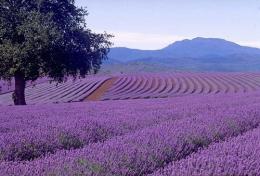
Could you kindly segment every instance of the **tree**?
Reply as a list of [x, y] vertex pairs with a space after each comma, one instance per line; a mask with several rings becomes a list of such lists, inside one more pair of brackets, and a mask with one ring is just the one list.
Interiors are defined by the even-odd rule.
[[106, 59], [109, 49], [112, 44], [109, 40], [112, 36], [108, 34], [97, 34], [88, 29], [85, 20], [88, 14], [86, 9], [77, 7], [76, 8], [74, 0], [0, 0], [0, 79], [8, 80], [15, 79], [15, 90], [13, 95], [14, 105], [25, 105], [25, 89], [26, 81], [34, 81], [40, 77], [50, 77], [52, 80], [60, 82], [65, 81], [68, 76], [77, 77], [83, 77], [92, 72], [96, 72], [100, 69], [103, 59]]

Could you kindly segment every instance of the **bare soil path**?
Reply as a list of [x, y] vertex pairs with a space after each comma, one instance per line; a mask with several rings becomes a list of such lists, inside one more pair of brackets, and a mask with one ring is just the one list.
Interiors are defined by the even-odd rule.
[[117, 77], [112, 77], [114, 78], [111, 78], [107, 80], [102, 84], [94, 91], [83, 101], [96, 101], [100, 100], [103, 95], [111, 88], [117, 79]]

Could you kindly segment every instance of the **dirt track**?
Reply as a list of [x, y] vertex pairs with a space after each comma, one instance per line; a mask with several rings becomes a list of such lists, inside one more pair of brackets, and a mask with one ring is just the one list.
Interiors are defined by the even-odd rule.
[[84, 100], [87, 101], [96, 101], [100, 100], [100, 99], [104, 94], [104, 93], [112, 87], [114, 83], [117, 79], [116, 77], [109, 79], [102, 84], [101, 85], [100, 87], [99, 87]]

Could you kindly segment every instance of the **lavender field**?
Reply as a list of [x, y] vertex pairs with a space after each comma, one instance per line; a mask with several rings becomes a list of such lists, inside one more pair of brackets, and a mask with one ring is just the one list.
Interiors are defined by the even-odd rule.
[[[103, 83], [110, 77], [106, 76], [94, 77], [90, 76], [84, 79], [79, 79], [73, 80], [75, 79], [70, 78], [65, 82], [61, 83], [51, 82], [46, 78], [41, 80], [38, 80], [32, 84], [33, 83], [29, 83], [25, 91], [25, 95], [29, 104], [41, 104], [52, 103], [73, 102], [77, 102], [82, 101], [99, 87]], [[3, 87], [3, 89], [0, 93], [0, 105], [13, 105], [12, 95], [13, 87], [12, 83], [9, 87], [7, 82], [0, 82], [0, 87]]]
[[[57, 176], [70, 175], [110, 176], [117, 175], [127, 176], [148, 175], [181, 175], [203, 175], [258, 175], [260, 171], [260, 147], [259, 143], [260, 137], [260, 91], [241, 91], [221, 93], [199, 94], [189, 94], [182, 96], [152, 99], [138, 99], [78, 102], [70, 103], [29, 105], [24, 107], [6, 106], [1, 106], [0, 117], [0, 174], [10, 176], [53, 175]], [[245, 84], [243, 87], [249, 86]]]
[[116, 0], [0, 0], [0, 176], [260, 176], [260, 15], [259, 1], [253, 0], [249, 2], [241, 0], [219, 1], [200, 0], [196, 1]]
[[[63, 83], [50, 83], [47, 79], [37, 80], [32, 87], [31, 83], [29, 83], [25, 91], [27, 102], [27, 104], [43, 104], [56, 103], [79, 102], [91, 100], [120, 100], [135, 99], [158, 98], [163, 98], [184, 96], [191, 95], [197, 95], [241, 93], [260, 91], [260, 73], [203, 73], [175, 72], [171, 73], [151, 73], [129, 74], [119, 74], [92, 76], [88, 76], [87, 78], [74, 80], [70, 79]], [[2, 93], [0, 91], [0, 105], [13, 105], [12, 94], [12, 86], [8, 87], [6, 82], [0, 82], [0, 87], [4, 87]]]

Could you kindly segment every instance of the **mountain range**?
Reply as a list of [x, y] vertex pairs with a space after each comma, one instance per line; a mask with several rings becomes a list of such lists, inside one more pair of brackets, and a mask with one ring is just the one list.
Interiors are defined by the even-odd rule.
[[178, 41], [160, 50], [142, 50], [120, 47], [112, 48], [108, 56], [109, 60], [104, 63], [103, 70], [110, 71], [130, 72], [139, 71], [159, 71], [163, 70], [165, 71], [174, 70], [197, 71], [253, 71], [260, 71], [260, 49], [239, 45], [233, 42], [227, 41], [223, 39], [211, 38], [203, 38], [199, 37], [191, 40]]

